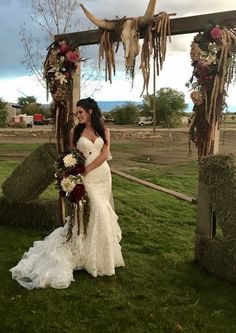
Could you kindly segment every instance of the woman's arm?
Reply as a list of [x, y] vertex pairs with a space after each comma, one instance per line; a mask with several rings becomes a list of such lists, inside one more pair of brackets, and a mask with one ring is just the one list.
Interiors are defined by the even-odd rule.
[[86, 176], [88, 173], [89, 172], [98, 167], [105, 161], [107, 160], [110, 149], [110, 133], [109, 129], [106, 128], [105, 131], [105, 136], [107, 141], [104, 145], [102, 149], [100, 154], [99, 155], [92, 163], [87, 166], [86, 166], [84, 174]]

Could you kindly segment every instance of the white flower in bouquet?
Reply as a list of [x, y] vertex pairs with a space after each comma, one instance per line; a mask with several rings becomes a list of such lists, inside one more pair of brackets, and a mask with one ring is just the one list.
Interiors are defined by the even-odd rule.
[[71, 167], [76, 165], [77, 161], [75, 157], [71, 154], [67, 154], [63, 159], [63, 160], [65, 167]]
[[63, 178], [61, 182], [61, 186], [64, 192], [70, 192], [68, 193], [72, 192], [72, 191], [74, 188], [76, 184], [77, 183], [73, 180], [75, 179], [73, 178], [69, 176], [70, 177]]

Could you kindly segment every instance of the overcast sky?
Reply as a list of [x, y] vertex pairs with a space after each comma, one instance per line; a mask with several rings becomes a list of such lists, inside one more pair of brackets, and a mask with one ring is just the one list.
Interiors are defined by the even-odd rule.
[[[24, 51], [19, 37], [20, 26], [24, 24], [30, 33], [41, 40], [46, 53], [45, 35], [39, 27], [30, 19], [31, 7], [31, 0], [0, 0], [0, 38], [1, 42], [0, 63], [0, 97], [10, 102], [16, 102], [18, 97], [25, 95], [34, 95], [40, 103], [46, 103], [46, 91], [37, 83], [35, 79], [29, 76], [30, 72], [22, 64], [24, 57]], [[190, 77], [192, 72], [191, 63], [189, 55], [190, 45], [193, 35], [189, 35], [172, 37], [172, 41], [168, 48], [163, 70], [157, 81], [157, 90], [161, 87], [172, 87], [183, 91], [186, 97], [186, 101], [189, 101], [189, 95], [185, 87], [185, 83]], [[112, 84], [102, 81], [100, 91], [93, 96], [98, 100], [140, 100], [140, 94], [142, 90], [142, 78], [138, 70], [139, 64], [137, 60], [135, 82], [133, 89], [131, 87], [130, 82], [125, 79], [123, 59], [123, 51], [121, 47], [116, 60], [117, 64], [117, 74]], [[180, 17], [224, 11], [232, 10], [236, 10], [236, 0], [169, 0], [168, 2], [164, 0], [157, 0], [155, 13], [162, 11], [169, 13], [176, 13], [176, 17]], [[144, 13], [148, 4], [148, 0], [100, 0], [80, 0], [84, 5], [97, 16], [101, 18], [111, 19], [116, 17], [131, 16], [139, 16]], [[84, 15], [79, 5], [74, 17], [78, 20], [78, 30], [86, 30], [94, 28]], [[87, 54], [91, 58], [90, 63], [97, 66], [98, 46], [94, 46], [87, 49]], [[232, 92], [236, 87], [231, 87], [228, 100], [228, 104], [236, 105], [236, 94]], [[152, 79], [150, 85], [150, 92], [152, 92]]]

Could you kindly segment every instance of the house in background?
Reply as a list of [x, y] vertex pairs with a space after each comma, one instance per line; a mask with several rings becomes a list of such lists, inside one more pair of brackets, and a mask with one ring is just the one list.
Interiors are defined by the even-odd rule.
[[20, 114], [21, 114], [21, 112], [22, 106], [19, 105], [15, 103], [11, 103], [9, 101], [6, 108], [7, 112], [7, 124], [10, 124], [11, 122], [12, 116], [16, 116]]

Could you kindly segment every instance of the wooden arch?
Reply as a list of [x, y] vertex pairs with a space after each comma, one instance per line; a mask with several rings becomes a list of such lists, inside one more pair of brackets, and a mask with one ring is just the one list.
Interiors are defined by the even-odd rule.
[[[231, 28], [236, 27], [236, 10], [229, 11], [205, 14], [179, 18], [172, 18], [170, 21], [171, 31], [171, 35], [181, 35], [203, 31], [204, 27], [211, 22], [226, 26]], [[199, 181], [198, 196], [197, 221], [195, 251], [195, 260], [200, 260], [199, 250], [201, 239], [209, 237], [212, 237], [213, 229], [213, 214], [211, 209], [207, 192], [203, 184]], [[55, 40], [57, 41], [64, 40], [71, 43], [77, 47], [81, 46], [97, 44], [100, 42], [101, 33], [100, 29], [86, 31], [69, 33], [65, 34], [55, 35]], [[219, 152], [219, 141], [220, 129], [218, 125], [215, 131], [214, 142], [211, 153], [214, 154]], [[75, 84], [74, 100], [79, 100], [79, 80]], [[140, 38], [143, 38], [144, 34], [144, 30], [141, 29]]]

